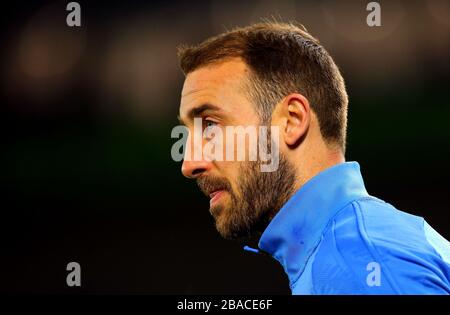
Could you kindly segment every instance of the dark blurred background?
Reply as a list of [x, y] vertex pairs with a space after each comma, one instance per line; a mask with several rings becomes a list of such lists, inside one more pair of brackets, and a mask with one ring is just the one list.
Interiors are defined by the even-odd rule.
[[[317, 36], [334, 57], [345, 77], [350, 98], [347, 159], [360, 162], [369, 193], [384, 199], [405, 211], [422, 216], [446, 238], [450, 238], [449, 192], [450, 95], [450, 2], [445, 0], [411, 1], [380, 1], [382, 27], [367, 27], [367, 1], [111, 1], [80, 1], [83, 26], [70, 28], [66, 24], [66, 1], [18, 1], [2, 3], [1, 36], [1, 112], [2, 146], [1, 157], [0, 282], [1, 292], [20, 293], [196, 293], [203, 294], [290, 293], [282, 267], [271, 258], [243, 252], [242, 244], [223, 240], [215, 230], [208, 208], [208, 200], [199, 191], [194, 182], [181, 177], [180, 164], [172, 161], [170, 131], [175, 125], [183, 79], [176, 57], [176, 47], [183, 43], [196, 43], [223, 30], [273, 17], [286, 21], [296, 20]], [[80, 262], [82, 283], [80, 289], [66, 286], [66, 264], [72, 261]]]

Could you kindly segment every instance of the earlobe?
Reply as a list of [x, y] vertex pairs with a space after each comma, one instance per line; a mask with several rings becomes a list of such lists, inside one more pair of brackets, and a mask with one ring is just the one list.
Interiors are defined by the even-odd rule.
[[285, 141], [288, 146], [295, 146], [299, 144], [308, 130], [310, 121], [310, 108], [308, 100], [304, 96], [300, 94], [293, 94], [285, 99], [286, 112], [285, 110], [286, 118], [285, 137]]

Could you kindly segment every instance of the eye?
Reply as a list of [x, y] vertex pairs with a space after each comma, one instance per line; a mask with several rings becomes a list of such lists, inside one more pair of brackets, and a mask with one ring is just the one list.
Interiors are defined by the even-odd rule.
[[217, 132], [215, 128], [217, 128], [218, 124], [217, 122], [211, 120], [205, 119], [204, 122], [204, 133], [203, 135], [205, 139], [212, 139], [213, 135]]
[[217, 123], [211, 120], [205, 120], [205, 122], [204, 127], [207, 128], [217, 126]]

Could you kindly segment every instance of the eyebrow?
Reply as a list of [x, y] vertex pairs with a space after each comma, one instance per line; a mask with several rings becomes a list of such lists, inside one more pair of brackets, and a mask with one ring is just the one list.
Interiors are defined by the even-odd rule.
[[[192, 119], [199, 116], [204, 112], [209, 110], [218, 111], [220, 110], [220, 107], [210, 104], [206, 103], [208, 104], [203, 104], [197, 107], [190, 109], [187, 115], [188, 119]], [[185, 121], [178, 115], [177, 117], [180, 124], [185, 125], [186, 125]]]

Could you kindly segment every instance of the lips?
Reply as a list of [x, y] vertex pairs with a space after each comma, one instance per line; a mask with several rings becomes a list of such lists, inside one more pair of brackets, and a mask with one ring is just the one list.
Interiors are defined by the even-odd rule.
[[219, 189], [217, 190], [216, 190], [210, 193], [209, 195], [210, 199], [214, 198], [214, 196], [215, 196], [221, 192], [222, 190], [223, 189]]
[[225, 192], [225, 190], [216, 190], [211, 193], [210, 193], [209, 197], [211, 198], [210, 201], [210, 206], [213, 206], [221, 197]]
[[232, 192], [230, 183], [225, 179], [220, 178], [212, 176], [201, 176], [197, 179], [197, 183], [200, 189], [206, 196], [210, 198], [210, 208], [218, 208], [213, 206], [224, 196], [226, 196], [226, 192]]

